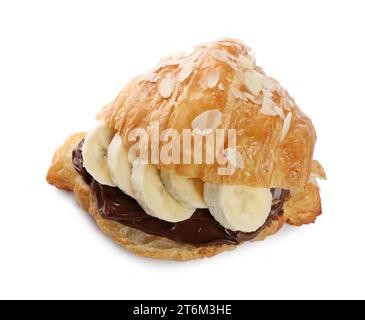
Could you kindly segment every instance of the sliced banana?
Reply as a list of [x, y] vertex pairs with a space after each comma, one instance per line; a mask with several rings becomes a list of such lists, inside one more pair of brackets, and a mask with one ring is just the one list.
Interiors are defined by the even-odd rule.
[[272, 204], [272, 195], [269, 189], [256, 188], [239, 185], [229, 185], [205, 183], [204, 186], [204, 198], [213, 217], [224, 227], [233, 231], [253, 232], [259, 229], [266, 221], [270, 213]]
[[120, 135], [116, 134], [110, 144], [108, 150], [107, 158], [107, 162], [110, 172], [112, 180], [116, 186], [129, 196], [133, 198], [133, 192], [131, 182], [132, 168], [130, 163], [128, 159], [128, 151], [124, 144], [122, 139]]
[[161, 170], [160, 173], [161, 178], [167, 192], [175, 199], [183, 205], [188, 207], [195, 208], [208, 208], [204, 200], [204, 183], [199, 179], [193, 179], [181, 176], [174, 173]]
[[185, 207], [173, 198], [165, 189], [160, 177], [158, 167], [153, 165], [140, 163], [133, 163], [131, 181], [135, 198], [147, 214], [166, 221], [173, 222], [177, 222], [187, 220], [193, 215], [195, 208]]
[[102, 124], [87, 134], [85, 138], [84, 144], [82, 150], [83, 154], [84, 166], [87, 171], [95, 180], [101, 184], [114, 187], [115, 185], [111, 177], [107, 162], [107, 155], [109, 146], [114, 136], [114, 130], [106, 124]]

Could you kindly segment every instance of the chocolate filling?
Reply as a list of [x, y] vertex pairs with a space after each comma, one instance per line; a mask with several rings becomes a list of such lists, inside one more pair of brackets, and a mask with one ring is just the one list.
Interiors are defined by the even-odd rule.
[[273, 205], [269, 217], [263, 226], [256, 231], [251, 233], [235, 232], [227, 229], [220, 225], [213, 217], [207, 209], [198, 209], [190, 219], [176, 223], [172, 223], [147, 215], [137, 202], [132, 198], [126, 195], [119, 188], [102, 185], [93, 179], [83, 166], [82, 147], [84, 142], [83, 140], [73, 152], [73, 163], [74, 167], [84, 180], [90, 187], [95, 198], [98, 209], [102, 217], [106, 219], [116, 221], [126, 226], [131, 227], [152, 235], [159, 236], [183, 243], [195, 245], [211, 245], [232, 244], [236, 245], [242, 242], [251, 240], [257, 236], [261, 230], [271, 223], [274, 218], [282, 214], [282, 208], [289, 191], [278, 189], [271, 189], [273, 196]]

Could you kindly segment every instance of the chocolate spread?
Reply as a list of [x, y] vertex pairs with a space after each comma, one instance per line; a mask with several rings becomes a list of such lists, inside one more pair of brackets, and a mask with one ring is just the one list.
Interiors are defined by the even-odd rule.
[[220, 225], [213, 217], [207, 209], [198, 209], [190, 219], [181, 222], [175, 223], [164, 221], [146, 214], [137, 202], [132, 198], [124, 194], [119, 188], [102, 185], [92, 178], [83, 166], [82, 147], [84, 140], [79, 145], [73, 152], [73, 163], [74, 167], [84, 180], [90, 187], [95, 198], [99, 212], [103, 218], [116, 221], [126, 226], [134, 228], [155, 236], [159, 236], [183, 243], [195, 245], [238, 244], [242, 242], [251, 240], [257, 236], [261, 230], [271, 223], [274, 218], [282, 214], [282, 208], [288, 193], [286, 190], [272, 189], [273, 199], [273, 205], [269, 217], [263, 226], [256, 231], [251, 233], [235, 232], [227, 229]]

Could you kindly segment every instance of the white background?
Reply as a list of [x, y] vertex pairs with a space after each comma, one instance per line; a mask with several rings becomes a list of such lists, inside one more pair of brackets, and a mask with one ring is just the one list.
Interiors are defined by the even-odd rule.
[[[196, 299], [311, 298], [364, 298], [365, 272], [364, 146], [365, 86], [364, 1], [212, 1], [8, 1], [0, 1], [0, 108], [1, 112], [0, 253], [0, 298]], [[54, 151], [69, 134], [93, 128], [95, 114], [117, 94], [130, 78], [144, 72], [157, 63], [160, 57], [221, 36], [240, 38], [255, 50], [259, 64], [265, 68], [266, 73], [279, 79], [314, 122], [318, 136], [316, 156], [326, 168], [330, 180], [321, 183], [324, 215], [314, 224], [300, 228], [285, 227], [279, 234], [260, 243], [249, 244], [214, 258], [185, 263], [157, 261], [138, 257], [115, 245], [99, 231], [90, 217], [78, 208], [72, 196], [46, 185], [45, 176]]]

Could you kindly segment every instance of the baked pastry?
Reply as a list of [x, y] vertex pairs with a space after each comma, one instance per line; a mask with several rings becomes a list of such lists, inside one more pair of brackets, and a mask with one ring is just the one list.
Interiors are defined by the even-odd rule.
[[183, 261], [215, 255], [223, 251], [233, 249], [243, 242], [262, 240], [275, 233], [286, 223], [298, 226], [311, 223], [321, 214], [321, 201], [316, 178], [326, 178], [323, 168], [313, 157], [316, 134], [311, 120], [299, 109], [294, 100], [276, 80], [265, 75], [247, 46], [238, 40], [222, 39], [197, 46], [191, 54], [179, 53], [167, 57], [146, 74], [135, 78], [125, 87], [113, 102], [103, 108], [97, 118], [101, 123], [91, 132], [74, 134], [57, 150], [47, 176], [47, 181], [58, 188], [73, 192], [81, 207], [91, 214], [102, 231], [125, 248], [142, 256]]

